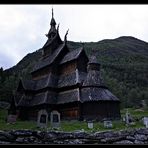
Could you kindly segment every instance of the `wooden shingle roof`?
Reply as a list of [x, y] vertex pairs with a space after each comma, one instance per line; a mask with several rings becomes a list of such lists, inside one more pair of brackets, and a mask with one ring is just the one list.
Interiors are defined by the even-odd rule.
[[58, 79], [56, 76], [51, 73], [50, 74], [38, 80], [21, 80], [20, 83], [22, 83], [24, 89], [26, 90], [30, 90], [34, 91], [42, 89], [48, 87], [53, 87], [51, 88], [57, 87], [57, 83]]
[[41, 79], [34, 81], [36, 82], [35, 89], [35, 90], [39, 90], [47, 87], [52, 87], [52, 88], [56, 87], [58, 78], [54, 75], [51, 73], [50, 74], [45, 77], [44, 77]]
[[91, 87], [86, 87], [87, 88], [83, 88], [81, 91], [81, 100], [82, 102], [91, 101], [118, 101], [120, 100], [107, 89], [103, 88]]
[[58, 88], [65, 87], [67, 87], [75, 85], [79, 83], [82, 83], [84, 80], [87, 74], [85, 72], [81, 72], [77, 70], [73, 71], [75, 72], [69, 74], [60, 76], [58, 80]]
[[30, 103], [32, 107], [33, 106], [43, 104], [55, 104], [56, 102], [56, 93], [52, 91], [45, 91], [47, 92], [40, 93], [35, 95]]
[[60, 64], [62, 64], [73, 60], [77, 59], [83, 50], [83, 48], [77, 48], [79, 49], [74, 49], [74, 50], [67, 53], [61, 61]]
[[22, 85], [25, 90], [35, 90], [35, 86], [36, 84], [34, 80], [25, 80], [21, 79], [19, 83], [19, 84], [23, 84]]
[[55, 92], [51, 91], [45, 91], [47, 92], [43, 92], [35, 95], [33, 97], [31, 96], [22, 95], [16, 106], [28, 106], [26, 107], [36, 106], [42, 104], [55, 104], [57, 100], [56, 96], [57, 94]]
[[34, 72], [49, 65], [53, 63], [56, 58], [66, 45], [64, 42], [63, 44], [62, 44], [56, 49], [55, 50], [52, 55], [49, 56], [44, 59], [40, 60], [35, 66], [36, 67], [34, 67], [32, 72]]
[[104, 82], [101, 76], [100, 71], [92, 70], [90, 71], [88, 71], [87, 75], [83, 83], [83, 86], [104, 86]]
[[72, 89], [74, 90], [70, 90], [62, 92], [59, 93], [57, 99], [57, 104], [62, 104], [74, 102], [79, 101], [79, 90], [77, 89]]

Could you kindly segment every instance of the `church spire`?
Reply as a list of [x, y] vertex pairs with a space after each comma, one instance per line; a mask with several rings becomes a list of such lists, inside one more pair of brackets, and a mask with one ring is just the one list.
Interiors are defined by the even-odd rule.
[[62, 44], [62, 41], [59, 35], [59, 23], [56, 29], [56, 22], [55, 22], [53, 9], [52, 7], [51, 16], [50, 28], [47, 34], [45, 34], [48, 39], [47, 40], [44, 46], [43, 46], [44, 48], [48, 46], [50, 46], [49, 50], [48, 52], [48, 48], [45, 52], [44, 50], [43, 56], [50, 54], [54, 51], [55, 47], [56, 49], [58, 45]]
[[53, 7], [52, 10], [52, 18], [50, 23], [51, 27], [54, 27], [55, 28], [56, 23], [54, 18]]
[[51, 20], [50, 25], [51, 26], [49, 31], [48, 34], [45, 35], [49, 38], [53, 38], [55, 36], [56, 32], [56, 23], [54, 18], [54, 14], [53, 9], [52, 7], [52, 16]]

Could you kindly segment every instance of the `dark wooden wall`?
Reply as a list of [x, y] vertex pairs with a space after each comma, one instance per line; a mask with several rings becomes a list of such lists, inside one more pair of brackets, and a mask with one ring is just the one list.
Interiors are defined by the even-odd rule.
[[74, 107], [72, 108], [66, 108], [61, 110], [61, 115], [62, 119], [78, 119], [79, 117], [79, 108], [78, 107]]
[[75, 71], [76, 67], [76, 61], [72, 61], [74, 62], [71, 62], [64, 64], [59, 67], [59, 68], [60, 73], [59, 71], [60, 75], [66, 75], [71, 73]]
[[96, 102], [97, 101], [92, 102], [92, 101], [90, 102], [86, 102], [82, 104], [82, 114], [83, 118], [88, 120], [89, 119], [102, 120], [103, 118], [118, 119], [120, 118], [120, 110], [119, 103], [117, 102], [102, 101]]
[[61, 114], [61, 119], [66, 120], [76, 119], [77, 121], [79, 119], [80, 113], [78, 102], [72, 102], [74, 103], [62, 104], [57, 106], [57, 108]]
[[42, 78], [48, 75], [51, 71], [51, 67], [49, 66], [45, 67], [45, 68], [38, 71], [32, 74], [32, 78], [33, 80], [37, 80]]
[[29, 120], [32, 120], [37, 121], [38, 113], [39, 110], [30, 110], [29, 113], [29, 118], [28, 116]]

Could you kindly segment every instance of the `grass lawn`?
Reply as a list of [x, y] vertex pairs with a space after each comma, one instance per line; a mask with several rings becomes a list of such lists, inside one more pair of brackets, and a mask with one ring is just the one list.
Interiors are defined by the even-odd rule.
[[[103, 127], [103, 122], [94, 122], [94, 128], [92, 129], [88, 129], [87, 124], [87, 122], [83, 121], [61, 121], [61, 125], [59, 129], [57, 130], [64, 131], [70, 131], [83, 130], [89, 132], [112, 130], [117, 131], [115, 130], [128, 129], [144, 127], [142, 121], [135, 121], [135, 125], [131, 125], [127, 127], [121, 120], [117, 120], [119, 121], [112, 121], [113, 127], [112, 129], [107, 129]], [[0, 110], [0, 130], [6, 130], [19, 129], [23, 129], [40, 130], [48, 130], [52, 129], [50, 125], [50, 121], [48, 124], [48, 128], [46, 129], [41, 129], [37, 128], [37, 123], [34, 121], [19, 121], [19, 120], [14, 124], [9, 124], [5, 122], [6, 117], [7, 115], [7, 111], [5, 110]], [[148, 116], [148, 109], [143, 110], [137, 109], [137, 110], [130, 108], [128, 110], [131, 114], [133, 118], [137, 118], [141, 119], [144, 116]], [[123, 109], [122, 111], [121, 109], [121, 117], [125, 116], [126, 110], [127, 109]]]

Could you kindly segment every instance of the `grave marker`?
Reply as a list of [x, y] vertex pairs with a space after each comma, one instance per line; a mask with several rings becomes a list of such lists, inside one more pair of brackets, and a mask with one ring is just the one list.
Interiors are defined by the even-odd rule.
[[147, 105], [145, 100], [141, 100], [141, 104], [144, 109], [145, 107], [146, 109]]
[[54, 110], [54, 111], [51, 112], [51, 124], [52, 128], [56, 128], [60, 127], [60, 113], [59, 112]]
[[93, 129], [93, 122], [92, 121], [88, 121], [88, 127], [89, 129]]
[[48, 114], [46, 110], [40, 110], [38, 113], [38, 115], [37, 126], [43, 128], [47, 128], [48, 120]]
[[108, 120], [109, 121], [104, 121], [104, 127], [107, 128], [112, 128], [113, 127], [112, 122]]
[[7, 123], [11, 123], [11, 124], [16, 122], [17, 116], [18, 115], [14, 115], [10, 114], [11, 115], [8, 115], [7, 119]]
[[148, 127], [148, 117], [144, 117], [143, 119], [143, 123], [146, 127], [147, 129]]

